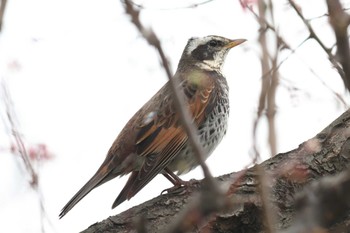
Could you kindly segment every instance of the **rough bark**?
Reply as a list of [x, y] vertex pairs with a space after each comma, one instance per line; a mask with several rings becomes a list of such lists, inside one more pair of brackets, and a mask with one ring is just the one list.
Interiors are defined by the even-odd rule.
[[[350, 110], [348, 110], [313, 138], [301, 144], [295, 149], [286, 153], [278, 154], [260, 164], [243, 171], [217, 177], [216, 180], [221, 188], [227, 190], [228, 203], [226, 209], [222, 210], [208, 218], [199, 220], [191, 232], [248, 232], [266, 232], [266, 226], [262, 210], [263, 203], [259, 194], [260, 190], [259, 186], [263, 185], [270, 189], [269, 202], [269, 210], [275, 218], [273, 229], [279, 232], [344, 232], [349, 228], [350, 218], [349, 210], [350, 204], [350, 176], [348, 171], [350, 152]], [[95, 232], [167, 232], [168, 227], [174, 224], [186, 224], [186, 222], [176, 223], [180, 215], [185, 214], [190, 205], [197, 199], [203, 185], [199, 182], [192, 185], [184, 194], [168, 194], [162, 195], [117, 215], [92, 225], [82, 232], [88, 233]], [[258, 169], [263, 169], [266, 179], [260, 179], [258, 174], [262, 174]], [[267, 181], [262, 184], [258, 184], [263, 180]], [[196, 213], [192, 213], [194, 219]]]

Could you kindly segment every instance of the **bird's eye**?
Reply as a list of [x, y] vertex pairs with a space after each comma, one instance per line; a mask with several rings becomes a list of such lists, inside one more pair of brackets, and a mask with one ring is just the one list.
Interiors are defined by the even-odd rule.
[[212, 47], [216, 47], [218, 45], [218, 41], [214, 40], [210, 40], [212, 41], [209, 41], [209, 45]]

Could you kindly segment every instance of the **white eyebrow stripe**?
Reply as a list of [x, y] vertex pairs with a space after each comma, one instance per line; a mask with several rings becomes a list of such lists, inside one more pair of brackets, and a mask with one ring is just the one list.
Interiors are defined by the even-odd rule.
[[221, 37], [217, 36], [208, 36], [204, 37], [192, 37], [191, 40], [190, 38], [186, 47], [186, 54], [190, 56], [193, 51], [193, 50], [197, 48], [198, 46], [203, 45], [207, 43], [211, 40], [214, 39], [218, 39], [218, 40], [222, 39]]

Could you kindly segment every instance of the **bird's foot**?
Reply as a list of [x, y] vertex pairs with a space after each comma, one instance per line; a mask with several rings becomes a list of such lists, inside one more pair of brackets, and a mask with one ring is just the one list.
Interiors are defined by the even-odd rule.
[[192, 179], [188, 181], [183, 181], [176, 183], [173, 187], [166, 189], [161, 192], [161, 196], [162, 195], [166, 192], [168, 194], [180, 195], [190, 191], [190, 188], [194, 186], [196, 186], [200, 183], [198, 180]]

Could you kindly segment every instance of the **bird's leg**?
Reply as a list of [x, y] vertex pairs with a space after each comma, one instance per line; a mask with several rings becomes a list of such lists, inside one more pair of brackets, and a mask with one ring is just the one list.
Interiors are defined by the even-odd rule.
[[167, 167], [166, 167], [163, 172], [162, 174], [175, 186], [172, 187], [164, 190], [160, 193], [162, 194], [165, 192], [175, 194], [180, 194], [184, 192], [187, 188], [189, 186], [193, 183], [193, 180], [188, 181], [184, 181], [181, 179], [175, 174]]
[[172, 183], [173, 183], [174, 186], [180, 186], [187, 182], [181, 179], [175, 174], [167, 167], [164, 170], [163, 175]]

